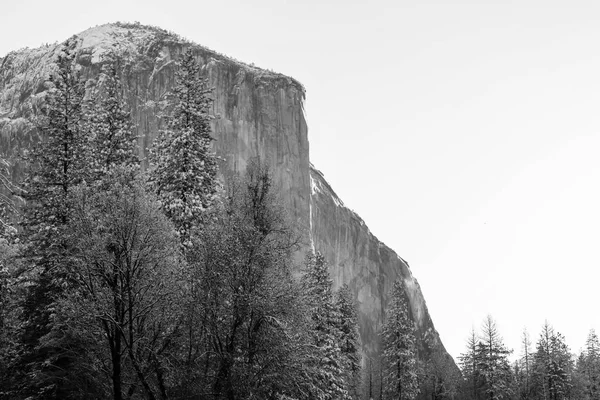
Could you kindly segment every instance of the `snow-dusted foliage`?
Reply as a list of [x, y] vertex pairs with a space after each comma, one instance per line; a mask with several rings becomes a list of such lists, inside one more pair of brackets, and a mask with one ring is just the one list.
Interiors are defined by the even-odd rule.
[[23, 257], [31, 268], [26, 276], [30, 279], [23, 306], [22, 349], [17, 367], [23, 370], [26, 392], [35, 398], [62, 398], [82, 381], [68, 379], [69, 374], [76, 374], [76, 359], [72, 355], [84, 350], [81, 342], [71, 341], [65, 332], [55, 330], [56, 301], [64, 292], [71, 279], [67, 271], [68, 246], [66, 242], [66, 227], [72, 214], [71, 195], [75, 187], [89, 177], [86, 159], [87, 138], [83, 128], [82, 106], [85, 89], [74, 64], [73, 44], [71, 40], [60, 51], [57, 61], [58, 71], [49, 78], [52, 88], [48, 91], [43, 115], [38, 123], [42, 134], [42, 140], [29, 154], [29, 166], [23, 186], [26, 205], [22, 222], [24, 245]]
[[48, 92], [43, 114], [39, 123], [42, 134], [42, 140], [29, 154], [30, 167], [23, 185], [27, 202], [25, 213], [25, 227], [29, 235], [29, 240], [38, 243], [50, 240], [60, 225], [64, 225], [69, 219], [69, 204], [68, 197], [72, 188], [86, 179], [88, 168], [86, 160], [87, 139], [83, 127], [82, 105], [84, 96], [83, 82], [74, 66], [74, 55], [68, 43], [59, 54], [57, 62], [58, 70], [49, 80], [52, 87]]
[[205, 212], [214, 202], [217, 189], [217, 158], [211, 148], [212, 139], [211, 134], [209, 109], [212, 101], [209, 96], [212, 90], [208, 88], [207, 79], [201, 77], [193, 53], [190, 49], [183, 57], [180, 70], [176, 74], [176, 83], [171, 95], [172, 106], [167, 119], [167, 127], [159, 133], [151, 154], [151, 162], [154, 166], [149, 175], [150, 182], [161, 203], [163, 211], [174, 224], [183, 244], [188, 246], [191, 228], [200, 223]]
[[358, 329], [358, 322], [357, 307], [350, 289], [347, 285], [343, 285], [336, 293], [335, 298], [335, 305], [339, 315], [338, 325], [339, 337], [339, 344], [343, 363], [345, 382], [351, 399], [360, 399], [360, 380], [361, 364], [360, 347], [361, 347]]
[[119, 61], [113, 53], [109, 53], [103, 59], [104, 63], [98, 83], [99, 89], [94, 93], [92, 105], [87, 113], [87, 128], [91, 141], [88, 151], [90, 173], [92, 182], [100, 183], [104, 178], [117, 172], [122, 173], [126, 170], [128, 174], [133, 175], [139, 170], [139, 159], [136, 149], [136, 138], [130, 112], [123, 96], [123, 90], [120, 79]]
[[381, 333], [383, 350], [383, 393], [386, 399], [414, 400], [419, 392], [416, 368], [416, 346], [413, 321], [409, 318], [407, 301], [402, 280], [396, 280], [392, 292], [391, 303], [387, 312], [385, 322]]
[[179, 252], [175, 233], [152, 195], [145, 192], [144, 181], [123, 179], [122, 183], [114, 182], [100, 190], [83, 186], [74, 191], [73, 212], [69, 223], [70, 273], [72, 282], [68, 294], [58, 301], [54, 330], [68, 333], [73, 339], [86, 344], [86, 351], [81, 356], [84, 366], [79, 373], [94, 373], [88, 380], [97, 383], [92, 387], [82, 388], [83, 396], [70, 398], [100, 398], [127, 399], [126, 393], [138, 390], [143, 399], [164, 398], [169, 382], [178, 371], [173, 371], [174, 356], [178, 347], [183, 308], [183, 298], [187, 292], [182, 287], [183, 263]]
[[481, 334], [477, 336], [474, 330], [472, 330], [467, 341], [467, 352], [461, 354], [459, 358], [463, 376], [462, 395], [464, 399], [511, 399], [514, 391], [513, 382], [513, 377], [508, 357], [511, 352], [506, 347], [498, 331], [496, 323], [491, 316], [487, 316], [482, 326]]
[[577, 361], [576, 368], [574, 375], [574, 386], [577, 390], [572, 395], [583, 400], [594, 400], [600, 398], [600, 343], [597, 335], [593, 329], [589, 333], [584, 348]]
[[247, 399], [278, 398], [282, 395], [295, 397], [309, 386], [304, 375], [304, 354], [307, 350], [299, 288], [292, 276], [291, 267], [291, 255], [296, 246], [296, 237], [281, 208], [275, 202], [270, 173], [258, 163], [252, 162], [243, 180], [234, 179], [227, 184], [227, 199], [214, 211], [215, 215], [193, 239], [193, 245], [187, 252], [192, 278], [189, 285], [192, 295], [187, 307], [190, 311], [184, 325], [187, 336], [180, 341], [184, 356], [180, 368], [187, 372], [180, 384], [181, 398], [214, 398]]
[[467, 341], [467, 351], [459, 356], [459, 364], [462, 371], [463, 379], [463, 387], [462, 389], [463, 395], [466, 395], [468, 399], [477, 399], [478, 395], [481, 391], [481, 380], [482, 378], [478, 363], [478, 358], [477, 349], [478, 339], [474, 329], [472, 329]]
[[478, 369], [481, 375], [486, 395], [490, 400], [495, 400], [510, 399], [512, 395], [512, 378], [510, 365], [508, 360], [508, 356], [511, 352], [505, 346], [499, 333], [495, 321], [489, 315], [483, 323], [481, 338], [477, 345], [477, 357]]
[[309, 318], [309, 333], [312, 338], [311, 343], [315, 348], [308, 363], [312, 368], [316, 379], [313, 388], [315, 397], [319, 399], [331, 399], [348, 398], [348, 394], [343, 374], [344, 370], [343, 359], [340, 349], [339, 315], [334, 304], [332, 289], [332, 284], [324, 257], [319, 252], [315, 254], [308, 254], [305, 263], [305, 273], [302, 279], [302, 285]]
[[590, 399], [595, 399], [600, 398], [600, 342], [597, 335], [594, 330], [591, 330], [586, 341], [584, 356], [584, 368], [586, 380], [585, 381], [585, 389]]
[[533, 386], [534, 394], [539, 398], [546, 398], [556, 400], [571, 399], [573, 362], [572, 356], [563, 335], [555, 331], [553, 327], [546, 322], [544, 325], [536, 346], [536, 352], [534, 356], [533, 369], [533, 374], [534, 382]]

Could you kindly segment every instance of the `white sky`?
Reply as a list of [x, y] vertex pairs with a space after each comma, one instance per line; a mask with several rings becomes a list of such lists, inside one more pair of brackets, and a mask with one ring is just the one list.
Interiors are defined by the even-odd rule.
[[580, 350], [591, 327], [600, 330], [598, 306], [600, 219], [600, 1], [471, 0], [349, 1], [298, 0], [132, 1], [0, 0], [0, 55], [25, 46], [36, 47], [45, 42], [61, 41], [94, 25], [121, 20], [156, 25], [235, 58], [293, 76], [306, 86], [311, 158], [343, 200], [365, 220], [374, 234], [407, 260], [420, 283], [433, 320], [449, 352], [457, 358], [473, 325], [477, 330], [488, 312], [495, 318], [508, 346], [519, 352], [519, 338], [525, 326], [535, 340], [545, 319], [566, 336], [572, 350]]

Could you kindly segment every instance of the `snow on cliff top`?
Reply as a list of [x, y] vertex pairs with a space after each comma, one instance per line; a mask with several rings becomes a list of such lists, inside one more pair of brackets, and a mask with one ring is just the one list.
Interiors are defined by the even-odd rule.
[[[256, 78], [271, 80], [283, 80], [295, 86], [304, 93], [305, 89], [301, 83], [293, 78], [270, 70], [259, 68], [192, 42], [174, 33], [161, 28], [137, 23], [130, 23], [116, 22], [92, 27], [76, 35], [80, 42], [78, 46], [81, 51], [90, 55], [90, 63], [98, 63], [104, 53], [112, 49], [121, 54], [134, 54], [155, 55], [158, 49], [158, 57], [166, 56], [160, 50], [167, 44], [189, 45], [201, 51], [208, 61], [232, 63], [242, 67]], [[10, 57], [13, 65], [18, 64], [22, 65], [27, 63], [19, 62], [25, 60], [43, 60], [44, 65], [54, 61], [59, 44], [53, 44], [34, 49], [27, 48], [14, 51], [0, 58], [0, 65]], [[48, 72], [48, 68], [44, 67], [44, 72]]]
[[143, 26], [136, 29], [128, 29], [118, 24], [107, 24], [105, 25], [97, 26], [86, 30], [77, 35], [82, 40], [81, 45], [81, 49], [91, 49], [93, 52], [92, 62], [95, 63], [99, 62], [102, 55], [111, 49], [118, 48], [125, 51], [124, 47], [128, 47], [127, 50], [134, 51], [137, 44], [149, 41], [154, 36], [152, 31]]

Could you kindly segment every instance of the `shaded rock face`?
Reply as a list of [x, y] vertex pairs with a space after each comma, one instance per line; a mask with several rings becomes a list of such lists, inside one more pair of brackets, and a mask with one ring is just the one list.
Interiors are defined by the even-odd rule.
[[[310, 165], [307, 127], [303, 111], [304, 89], [300, 83], [288, 77], [245, 64], [184, 40], [175, 35], [160, 29], [133, 24], [109, 24], [90, 29], [76, 36], [77, 62], [90, 90], [100, 69], [103, 52], [116, 51], [122, 61], [124, 91], [137, 127], [140, 156], [144, 157], [161, 127], [160, 114], [165, 103], [165, 95], [174, 83], [176, 67], [175, 62], [186, 49], [191, 48], [214, 90], [213, 125], [216, 152], [222, 159], [222, 170], [243, 171], [251, 157], [257, 156], [270, 165], [283, 202], [292, 220], [304, 234], [305, 245], [323, 253], [328, 261], [335, 288], [347, 282], [355, 294], [359, 305], [360, 327], [363, 349], [369, 355], [377, 349], [377, 335], [394, 281], [398, 278], [404, 279], [421, 350], [427, 351], [441, 343], [430, 318], [419, 286], [406, 263], [373, 235], [358, 215], [346, 208], [319, 172]], [[60, 50], [59, 44], [32, 50], [26, 49], [10, 53], [0, 60], [0, 153], [13, 164], [13, 179], [20, 180], [23, 166], [17, 156], [39, 140], [39, 133], [29, 121], [39, 112], [48, 86], [46, 80], [55, 67], [53, 63]]]

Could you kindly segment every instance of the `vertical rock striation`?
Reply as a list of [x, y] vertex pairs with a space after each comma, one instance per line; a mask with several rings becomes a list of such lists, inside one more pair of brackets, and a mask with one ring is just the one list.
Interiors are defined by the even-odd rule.
[[[411, 307], [411, 314], [417, 328], [421, 350], [427, 350], [441, 343], [427, 310], [421, 291], [407, 264], [372, 234], [358, 215], [346, 208], [320, 173], [310, 165], [307, 127], [303, 112], [304, 88], [294, 79], [246, 64], [187, 41], [162, 29], [134, 24], [116, 23], [91, 28], [73, 38], [77, 51], [77, 62], [90, 88], [95, 84], [92, 78], [99, 73], [103, 54], [108, 51], [117, 51], [122, 63], [125, 94], [135, 120], [140, 154], [143, 159], [161, 127], [160, 113], [164, 110], [166, 94], [174, 82], [175, 61], [186, 49], [191, 48], [214, 89], [213, 126], [217, 154], [223, 159], [222, 168], [242, 172], [251, 157], [258, 156], [270, 165], [283, 201], [292, 219], [305, 234], [306, 246], [321, 251], [329, 262], [335, 288], [347, 282], [355, 293], [360, 309], [360, 327], [364, 351], [370, 353], [376, 350], [376, 337], [394, 280], [404, 278]], [[13, 179], [19, 180], [23, 166], [18, 156], [39, 139], [39, 133], [30, 121], [40, 110], [47, 88], [46, 79], [56, 66], [52, 64], [61, 48], [58, 44], [12, 52], [0, 59], [0, 153], [13, 163]]]

